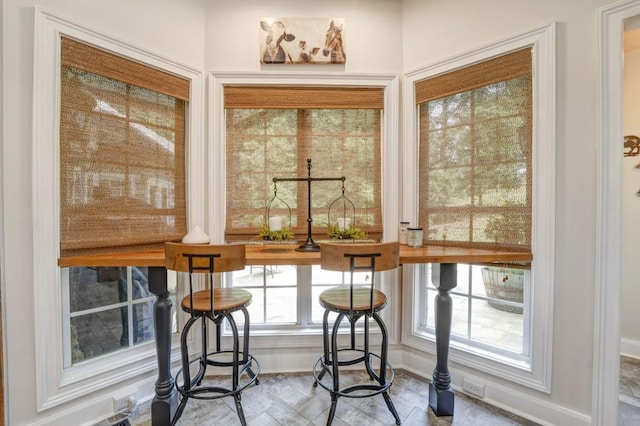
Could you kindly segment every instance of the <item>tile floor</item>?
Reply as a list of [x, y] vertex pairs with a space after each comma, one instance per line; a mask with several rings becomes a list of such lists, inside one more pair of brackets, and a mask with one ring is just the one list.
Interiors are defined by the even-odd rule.
[[626, 357], [621, 357], [620, 372], [620, 390], [619, 399], [618, 426], [633, 426], [640, 425], [640, 360]]
[[[248, 424], [258, 426], [325, 425], [330, 403], [329, 395], [324, 389], [312, 387], [311, 373], [290, 374], [261, 374], [261, 385], [246, 390], [243, 394], [243, 404]], [[400, 370], [396, 372], [396, 379], [392, 388], [392, 397], [404, 425], [459, 425], [468, 426], [535, 425], [535, 423], [496, 408], [456, 391], [454, 417], [436, 417], [428, 407], [428, 381]], [[337, 426], [350, 425], [394, 425], [394, 419], [388, 411], [381, 396], [364, 399], [340, 398], [336, 416], [333, 424]], [[618, 426], [634, 426], [640, 424], [640, 360], [625, 357], [621, 357], [620, 400]], [[226, 399], [213, 401], [189, 401], [184, 414], [177, 424], [185, 426], [214, 425], [239, 425], [232, 399]], [[129, 419], [131, 426], [151, 426], [149, 401], [139, 406]], [[352, 375], [362, 374], [354, 371]]]
[[[248, 425], [264, 426], [325, 425], [330, 405], [330, 397], [326, 389], [312, 387], [313, 379], [311, 373], [297, 373], [293, 374], [260, 374], [261, 384], [243, 391], [242, 401]], [[456, 393], [454, 416], [436, 417], [428, 407], [428, 381], [402, 371], [396, 371], [396, 377], [391, 390], [392, 399], [404, 425], [457, 425], [476, 426], [531, 425], [535, 424], [460, 393]], [[354, 425], [371, 426], [394, 425], [395, 421], [385, 404], [381, 395], [370, 398], [339, 398], [334, 426]], [[183, 415], [176, 425], [185, 426], [216, 425], [232, 426], [240, 424], [231, 397], [220, 400], [208, 401], [189, 400]], [[150, 413], [150, 405], [147, 403], [140, 406], [129, 419], [133, 426], [151, 426]], [[361, 372], [351, 372], [350, 376], [364, 374]]]

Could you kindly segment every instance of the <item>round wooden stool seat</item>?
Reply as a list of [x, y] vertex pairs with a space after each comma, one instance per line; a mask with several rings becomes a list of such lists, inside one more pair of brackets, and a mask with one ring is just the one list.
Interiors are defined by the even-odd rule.
[[[249, 305], [252, 299], [251, 293], [244, 289], [226, 288], [216, 288], [214, 291], [214, 312], [231, 311], [245, 307]], [[193, 307], [194, 313], [210, 312], [211, 308], [210, 295], [210, 290], [201, 290], [193, 294]], [[191, 312], [191, 306], [190, 295], [183, 298], [181, 303], [182, 309], [186, 312]]]
[[[353, 291], [353, 311], [358, 312], [371, 311], [373, 306], [374, 311], [378, 311], [386, 305], [387, 297], [383, 292], [376, 289], [373, 290], [373, 304], [370, 304], [371, 291], [369, 287], [358, 287], [354, 286]], [[319, 303], [323, 308], [341, 312], [349, 312], [351, 308], [350, 301], [350, 290], [348, 286], [341, 286], [328, 289], [322, 292], [319, 297]]]

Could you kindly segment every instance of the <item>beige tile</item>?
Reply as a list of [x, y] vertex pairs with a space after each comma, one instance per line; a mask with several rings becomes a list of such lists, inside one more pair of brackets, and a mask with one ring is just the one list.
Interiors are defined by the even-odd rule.
[[[242, 403], [247, 422], [251, 426], [287, 426], [326, 425], [330, 404], [330, 395], [324, 388], [313, 388], [313, 377], [311, 373], [265, 374], [260, 376], [260, 385], [247, 388], [242, 395]], [[395, 381], [391, 388], [391, 397], [404, 425], [464, 425], [483, 426], [506, 425], [535, 425], [463, 394], [456, 394], [454, 417], [436, 417], [428, 407], [428, 381], [403, 371], [396, 371]], [[395, 421], [380, 394], [369, 398], [349, 398], [343, 397], [339, 399], [333, 426], [369, 426], [394, 425]], [[240, 424], [232, 398], [205, 401], [190, 400], [178, 424], [186, 426], [211, 425], [235, 426]], [[129, 420], [133, 426], [150, 426], [150, 403], [139, 407]], [[346, 382], [361, 379], [369, 380], [363, 372], [349, 372], [341, 376]]]

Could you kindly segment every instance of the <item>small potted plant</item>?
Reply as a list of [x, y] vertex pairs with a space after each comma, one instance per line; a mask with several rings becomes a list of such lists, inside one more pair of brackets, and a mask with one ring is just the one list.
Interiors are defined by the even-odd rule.
[[284, 226], [277, 230], [271, 230], [268, 226], [264, 225], [261, 229], [259, 233], [260, 238], [265, 241], [283, 241], [292, 240], [295, 238], [295, 234], [293, 232], [290, 227]]
[[361, 230], [351, 225], [347, 227], [341, 227], [337, 224], [328, 224], [328, 234], [330, 239], [335, 240], [351, 240], [366, 239], [366, 234]]

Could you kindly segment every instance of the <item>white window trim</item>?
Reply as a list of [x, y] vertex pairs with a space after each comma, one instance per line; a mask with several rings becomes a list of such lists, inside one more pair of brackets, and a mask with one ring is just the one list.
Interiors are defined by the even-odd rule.
[[623, 140], [623, 37], [625, 20], [640, 16], [640, 0], [616, 2], [598, 9], [598, 102], [597, 187], [595, 263], [594, 273], [595, 277], [594, 341], [593, 346], [592, 424], [612, 424], [618, 417], [618, 396], [620, 364], [620, 322], [622, 250], [622, 157], [619, 153], [619, 141]]
[[63, 369], [62, 288], [61, 269], [56, 265], [59, 254], [59, 121], [60, 37], [64, 35], [183, 77], [190, 80], [190, 96], [187, 135], [188, 191], [188, 224], [204, 224], [205, 205], [204, 140], [203, 122], [204, 108], [202, 72], [123, 41], [103, 34], [35, 6], [34, 11], [33, 147], [33, 253], [36, 380], [38, 413], [42, 411], [157, 368], [155, 345], [142, 345], [100, 358], [80, 366]]
[[[329, 73], [317, 74], [297, 72], [284, 73], [268, 72], [253, 73], [239, 72], [219, 72], [211, 71], [208, 76], [209, 115], [208, 120], [208, 153], [209, 175], [207, 179], [209, 183], [208, 229], [212, 230], [210, 236], [213, 242], [224, 243], [226, 192], [226, 169], [224, 87], [228, 85], [320, 86], [377, 87], [384, 89], [384, 110], [382, 118], [382, 152], [383, 236], [382, 241], [397, 241], [398, 235], [399, 175], [399, 77], [394, 75]], [[395, 303], [391, 303], [386, 313], [385, 322], [389, 332], [390, 343], [399, 343], [399, 335], [394, 331], [400, 329], [400, 287], [397, 272], [391, 278], [381, 283], [381, 287]], [[278, 340], [274, 339], [269, 336], [260, 336], [256, 339], [252, 338], [252, 347], [268, 347], [272, 345], [279, 346], [282, 340], [282, 333], [278, 333]], [[296, 337], [297, 330], [290, 335], [298, 347], [318, 346], [317, 335], [308, 339]]]
[[[482, 371], [546, 393], [551, 392], [551, 380], [553, 325], [555, 213], [555, 105], [556, 100], [555, 75], [556, 64], [555, 53], [556, 23], [552, 22], [485, 46], [471, 50], [408, 73], [403, 77], [404, 142], [402, 149], [403, 191], [405, 195], [402, 202], [403, 219], [416, 223], [418, 215], [418, 121], [415, 100], [415, 83], [421, 80], [529, 46], [533, 47], [532, 67], [533, 79], [533, 222], [532, 248], [533, 258], [531, 277], [532, 283], [532, 312], [530, 328], [531, 344], [531, 368], [519, 368], [482, 357], [454, 347], [450, 349], [450, 361]], [[404, 324], [411, 325], [403, 328], [402, 343], [435, 355], [435, 344], [413, 332], [414, 328], [413, 309], [405, 309]], [[404, 306], [414, 306], [413, 295], [413, 267], [405, 266], [403, 272], [404, 296]]]

